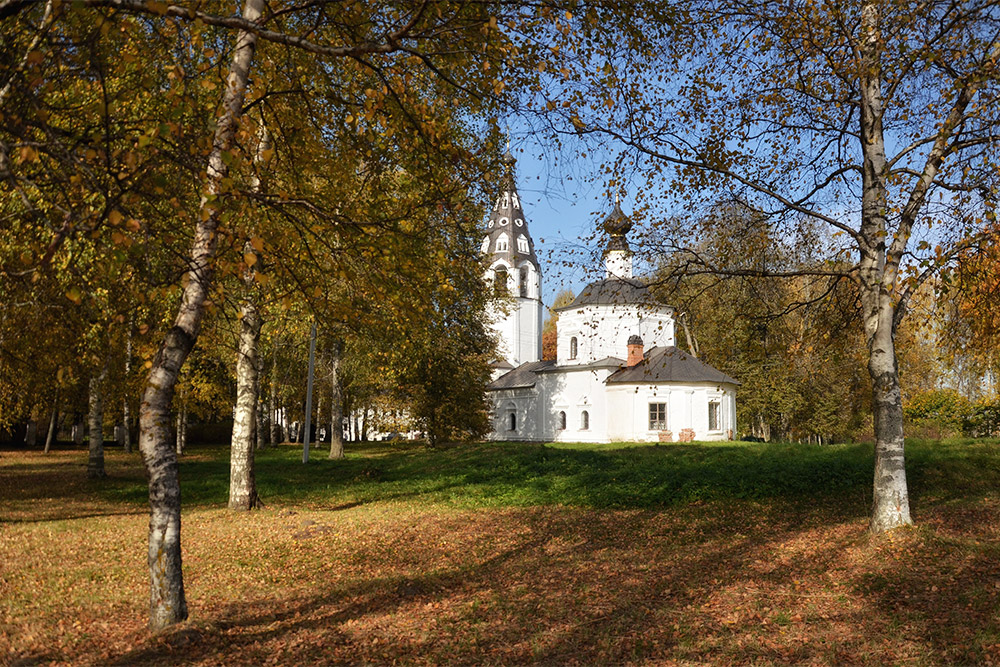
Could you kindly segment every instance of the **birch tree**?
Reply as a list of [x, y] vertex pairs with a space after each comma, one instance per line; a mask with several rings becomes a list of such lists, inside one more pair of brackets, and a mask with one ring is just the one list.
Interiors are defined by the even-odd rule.
[[[871, 531], [879, 533], [912, 523], [905, 470], [902, 411], [895, 335], [917, 288], [975, 242], [994, 211], [1000, 106], [997, 102], [997, 58], [1000, 53], [1000, 9], [995, 2], [868, 0], [858, 3], [720, 0], [682, 5], [659, 3], [674, 25], [667, 41], [654, 29], [642, 49], [609, 48], [588, 61], [601, 85], [578, 89], [565, 84], [549, 97], [581, 100], [566, 109], [553, 104], [566, 134], [611, 136], [649, 179], [644, 188], [657, 236], [644, 247], [652, 253], [688, 251], [690, 270], [725, 275], [747, 275], [727, 258], [698, 252], [696, 219], [702, 206], [734, 190], [775, 221], [791, 238], [802, 225], [824, 226], [836, 249], [806, 270], [775, 267], [757, 274], [853, 281], [858, 291], [860, 321], [865, 340], [876, 435]], [[693, 212], [675, 225], [659, 212], [681, 204]]]

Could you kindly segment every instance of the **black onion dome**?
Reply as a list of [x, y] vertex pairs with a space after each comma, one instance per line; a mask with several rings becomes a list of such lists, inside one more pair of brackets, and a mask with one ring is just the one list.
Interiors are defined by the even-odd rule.
[[632, 227], [632, 223], [629, 217], [625, 215], [616, 200], [614, 208], [610, 214], [606, 217], [602, 224], [606, 232], [610, 237], [607, 250], [620, 250], [629, 251], [628, 243], [625, 237]]
[[629, 217], [621, 210], [620, 205], [616, 202], [614, 208], [605, 219], [603, 223], [603, 227], [608, 234], [613, 236], [626, 234], [632, 229], [632, 223]]
[[629, 337], [627, 344], [629, 345], [643, 345], [643, 339], [638, 335], [634, 334]]

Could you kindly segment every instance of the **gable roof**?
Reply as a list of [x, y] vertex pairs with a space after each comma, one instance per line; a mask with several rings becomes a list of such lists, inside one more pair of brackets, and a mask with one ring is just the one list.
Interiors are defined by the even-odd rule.
[[536, 372], [549, 368], [555, 364], [555, 360], [541, 360], [543, 361], [528, 362], [521, 365], [491, 382], [486, 387], [487, 391], [522, 388], [529, 388], [534, 386], [536, 382]]
[[610, 375], [607, 380], [608, 384], [619, 383], [682, 382], [708, 382], [733, 384], [740, 385], [738, 381], [674, 346], [652, 348], [645, 353], [643, 361], [631, 367], [623, 368]]

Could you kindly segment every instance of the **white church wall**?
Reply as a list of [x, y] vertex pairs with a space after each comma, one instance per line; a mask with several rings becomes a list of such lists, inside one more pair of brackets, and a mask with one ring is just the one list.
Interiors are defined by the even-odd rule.
[[[675, 345], [674, 321], [671, 308], [658, 309], [646, 306], [604, 305], [589, 305], [581, 308], [561, 312], [558, 325], [557, 352], [559, 364], [584, 364], [610, 357], [627, 359], [627, 341], [631, 335], [640, 335], [646, 348]], [[577, 353], [575, 359], [571, 353], [571, 340], [577, 338]]]
[[[649, 429], [650, 404], [664, 404], [666, 408], [666, 430], [671, 433], [672, 441], [677, 442], [680, 432], [685, 429], [693, 429], [695, 440], [704, 441], [729, 440], [731, 432], [735, 433], [735, 387], [708, 383], [688, 384], [670, 384], [648, 385], [612, 385], [608, 387], [608, 411], [615, 416], [615, 427], [608, 433], [611, 441], [656, 442], [660, 437], [660, 429]], [[709, 402], [719, 402], [718, 428], [709, 430]]]

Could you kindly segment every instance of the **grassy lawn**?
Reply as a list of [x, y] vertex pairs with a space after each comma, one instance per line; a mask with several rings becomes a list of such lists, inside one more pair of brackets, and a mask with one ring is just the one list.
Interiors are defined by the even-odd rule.
[[108, 480], [87, 481], [85, 450], [0, 451], [0, 664], [624, 664], [1000, 664], [1000, 499], [1000, 443], [957, 441], [908, 445], [911, 508], [918, 527], [872, 539], [865, 532], [872, 482], [872, 447], [733, 443], [653, 446], [484, 444], [433, 450], [409, 444], [349, 446], [347, 460], [330, 462], [321, 449], [306, 466], [294, 446], [267, 450], [258, 456], [257, 480], [266, 508], [246, 515], [227, 511], [228, 449], [194, 448], [182, 458], [185, 575], [191, 619], [173, 632], [151, 637], [146, 630], [146, 487], [139, 456], [108, 452]]

